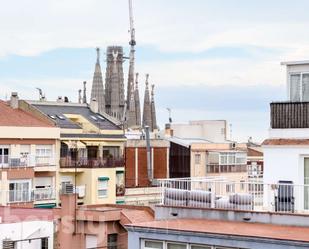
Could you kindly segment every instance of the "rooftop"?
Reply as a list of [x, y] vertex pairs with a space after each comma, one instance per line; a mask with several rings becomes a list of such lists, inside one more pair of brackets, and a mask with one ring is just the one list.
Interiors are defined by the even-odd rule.
[[291, 61], [281, 62], [281, 65], [287, 65], [285, 66], [296, 65], [300, 65], [309, 64], [309, 60], [303, 60], [299, 61]]
[[29, 127], [55, 127], [50, 123], [49, 123], [37, 118], [34, 116], [20, 109], [13, 109], [9, 104], [5, 102], [0, 100], [0, 126], [8, 126]]
[[74, 122], [65, 116], [65, 114], [75, 114], [80, 115], [86, 119], [92, 124], [102, 130], [121, 130], [120, 126], [119, 128], [120, 123], [113, 118], [106, 114], [100, 114], [92, 112], [89, 107], [85, 104], [68, 103], [62, 102], [61, 103], [57, 102], [27, 101], [35, 107], [40, 111], [46, 115], [57, 124], [60, 128], [79, 129], [81, 128], [80, 125]]
[[254, 223], [239, 222], [223, 221], [219, 220], [197, 219], [171, 219], [167, 220], [157, 220], [148, 222], [144, 222], [127, 225], [127, 227], [167, 230], [172, 231], [193, 232], [215, 234], [222, 234], [226, 235], [239, 236], [265, 238], [284, 240], [298, 241], [303, 242], [309, 242], [309, 227], [303, 227], [275, 225]]

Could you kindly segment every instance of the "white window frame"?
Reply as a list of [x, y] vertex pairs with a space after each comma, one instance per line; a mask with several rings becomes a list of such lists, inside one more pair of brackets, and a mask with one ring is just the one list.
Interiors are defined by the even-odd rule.
[[166, 244], [165, 241], [161, 240], [146, 239], [142, 239], [141, 244], [141, 249], [156, 249], [154, 248], [146, 247], [145, 244], [146, 241], [153, 242], [162, 242], [163, 247], [161, 248], [164, 249], [166, 248]]
[[[9, 180], [9, 194], [10, 192], [11, 191], [15, 191], [13, 192], [18, 193], [16, 192], [21, 190], [14, 189], [14, 190], [10, 190], [10, 184], [19, 184], [28, 183], [28, 190], [23, 190], [23, 189], [20, 191], [24, 192], [22, 191], [27, 191], [28, 193], [28, 198], [26, 199], [30, 200], [31, 198], [31, 192], [32, 186], [31, 182], [32, 183], [31, 179], [12, 179], [14, 180]], [[14, 201], [17, 202], [19, 201]], [[14, 202], [13, 200], [12, 202]], [[23, 202], [22, 200], [21, 202]]]
[[[98, 178], [97, 189], [97, 194], [99, 199], [103, 198], [107, 198], [108, 196], [108, 190], [109, 180], [99, 180]], [[100, 188], [100, 183], [103, 182], [105, 183], [106, 181], [106, 188]], [[105, 195], [101, 195], [100, 196], [99, 191], [103, 191], [102, 190], [106, 192], [106, 194]]]
[[288, 75], [288, 99], [291, 100], [291, 76], [294, 75], [300, 75], [300, 89], [299, 87], [300, 95], [300, 102], [303, 101], [303, 81], [302, 83], [303, 79], [303, 74], [309, 74], [309, 71], [297, 71], [295, 72], [289, 72]]

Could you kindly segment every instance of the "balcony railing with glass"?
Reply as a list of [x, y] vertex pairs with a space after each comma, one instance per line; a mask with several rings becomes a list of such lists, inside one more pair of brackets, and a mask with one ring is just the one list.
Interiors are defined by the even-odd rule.
[[35, 201], [54, 200], [56, 197], [56, 192], [54, 188], [40, 188], [42, 189], [26, 190], [17, 190], [1, 191], [1, 195], [6, 195], [6, 202], [9, 203], [14, 203], [31, 202]]
[[159, 180], [161, 188], [161, 204], [169, 206], [208, 208], [234, 210], [277, 212], [299, 213], [304, 214], [309, 214], [309, 185], [298, 185], [282, 182], [270, 184], [259, 181], [240, 182], [231, 181], [220, 178], [194, 178], [190, 179], [163, 179]]
[[60, 159], [60, 167], [63, 168], [106, 168], [119, 167], [123, 167], [124, 165], [124, 159], [122, 158], [97, 158], [93, 159], [83, 158], [76, 159], [69, 157], [63, 157], [61, 158]]
[[47, 156], [27, 155], [20, 155], [16, 156], [12, 155], [8, 155], [6, 156], [2, 156], [0, 159], [0, 167], [3, 168], [8, 168], [29, 167], [50, 166], [55, 166], [56, 164], [55, 155]]

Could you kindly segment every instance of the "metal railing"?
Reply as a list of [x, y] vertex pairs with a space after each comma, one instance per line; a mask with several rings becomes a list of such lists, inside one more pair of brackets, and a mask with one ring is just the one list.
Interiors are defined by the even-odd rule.
[[81, 168], [100, 168], [119, 167], [123, 167], [124, 165], [124, 159], [122, 158], [97, 158], [93, 159], [85, 158], [80, 158], [76, 159], [69, 157], [61, 157], [60, 160], [60, 167], [65, 168], [76, 168], [74, 167]]
[[24, 190], [16, 190], [0, 191], [1, 200], [5, 203], [1, 203], [3, 204], [10, 203], [14, 203], [31, 202], [35, 201], [52, 200], [56, 198], [56, 192], [54, 188], [40, 188], [42, 189]]
[[51, 200], [56, 198], [56, 192], [54, 188], [39, 188], [41, 189], [37, 189], [33, 190], [33, 199], [36, 201], [47, 200]]
[[260, 211], [279, 212], [302, 213], [309, 213], [309, 185], [299, 185], [283, 183], [268, 184], [258, 181], [238, 182], [225, 180], [225, 179], [203, 178], [193, 179], [163, 179], [159, 180], [161, 188], [161, 204], [171, 206], [180, 206], [202, 208], [210, 208], [234, 210], [243, 210]]
[[56, 164], [55, 155], [47, 156], [27, 155], [20, 155], [16, 156], [12, 155], [8, 155], [6, 156], [2, 156], [0, 160], [0, 168], [11, 168], [28, 167], [49, 166], [55, 166]]

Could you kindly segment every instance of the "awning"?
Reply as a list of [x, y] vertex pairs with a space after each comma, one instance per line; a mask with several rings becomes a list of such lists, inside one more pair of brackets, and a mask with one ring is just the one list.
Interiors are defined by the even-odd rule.
[[98, 177], [98, 180], [101, 181], [108, 181], [109, 179], [109, 177]]
[[47, 209], [56, 207], [56, 204], [54, 203], [47, 203], [45, 204], [37, 204], [33, 206], [36, 208], [46, 208]]
[[69, 140], [71, 141], [60, 141], [64, 143], [69, 147], [67, 148], [70, 148], [85, 149], [86, 147], [86, 145], [80, 141], [73, 141]]
[[84, 141], [82, 142], [88, 146], [100, 146], [102, 143], [103, 142], [95, 141]]

